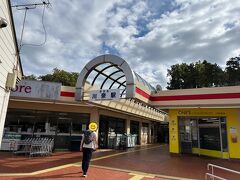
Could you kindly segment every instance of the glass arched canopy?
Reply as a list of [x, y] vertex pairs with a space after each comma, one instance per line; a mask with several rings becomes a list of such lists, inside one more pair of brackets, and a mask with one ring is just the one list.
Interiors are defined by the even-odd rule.
[[125, 96], [126, 92], [126, 77], [122, 69], [117, 66], [117, 65], [109, 63], [103, 63], [105, 64], [101, 64], [94, 68], [89, 75], [86, 80], [89, 83], [93, 86], [97, 87], [99, 89], [120, 89], [120, 96], [123, 97]]
[[84, 86], [86, 82], [92, 86], [98, 89], [120, 89], [120, 98], [134, 98], [135, 96], [136, 81], [140, 82], [143, 85], [150, 91], [156, 90], [146, 81], [136, 73], [132, 71], [130, 67], [126, 61], [119, 57], [114, 55], [103, 55], [97, 57], [92, 60], [84, 67], [79, 76], [76, 86], [76, 100], [83, 100]]

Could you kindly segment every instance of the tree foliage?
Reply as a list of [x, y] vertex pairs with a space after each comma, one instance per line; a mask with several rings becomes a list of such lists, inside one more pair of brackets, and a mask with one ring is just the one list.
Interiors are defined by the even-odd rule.
[[27, 76], [23, 76], [23, 79], [28, 80], [38, 80], [38, 77], [33, 74]]
[[79, 73], [73, 72], [69, 72], [55, 68], [53, 69], [53, 74], [48, 74], [41, 76], [39, 76], [39, 79], [43, 81], [58, 82], [63, 84], [61, 85], [68, 86], [75, 86], [77, 81], [77, 79], [79, 75]]
[[225, 74], [226, 72], [226, 81], [228, 85], [239, 85], [240, 83], [240, 56], [238, 57], [234, 57], [229, 59], [226, 63]]
[[224, 72], [216, 63], [212, 64], [204, 60], [203, 62], [199, 61], [195, 63], [185, 64], [187, 63], [178, 64], [171, 66], [171, 69], [168, 69], [168, 74], [166, 75], [170, 77], [170, 81], [168, 84], [167, 88], [170, 89], [177, 89], [198, 88], [205, 87], [218, 86], [222, 86], [224, 83]]

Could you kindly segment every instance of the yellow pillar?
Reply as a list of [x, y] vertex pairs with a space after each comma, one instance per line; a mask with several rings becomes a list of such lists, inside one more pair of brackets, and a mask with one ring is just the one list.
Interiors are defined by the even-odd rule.
[[179, 144], [178, 127], [178, 121], [176, 112], [174, 110], [170, 110], [169, 113], [169, 142], [170, 150], [169, 148], [170, 153], [179, 153]]

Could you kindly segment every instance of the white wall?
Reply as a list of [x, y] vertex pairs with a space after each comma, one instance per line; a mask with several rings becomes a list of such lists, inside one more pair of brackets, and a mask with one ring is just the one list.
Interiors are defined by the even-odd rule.
[[8, 73], [12, 73], [14, 68], [16, 68], [18, 59], [14, 36], [13, 30], [13, 26], [11, 21], [11, 17], [8, 4], [10, 2], [7, 0], [1, 0], [0, 3], [0, 17], [4, 18], [8, 21], [8, 26], [4, 28], [0, 28], [0, 147], [3, 133], [3, 129], [5, 121], [6, 114], [8, 103], [9, 97], [9, 93], [10, 93], [5, 87]]

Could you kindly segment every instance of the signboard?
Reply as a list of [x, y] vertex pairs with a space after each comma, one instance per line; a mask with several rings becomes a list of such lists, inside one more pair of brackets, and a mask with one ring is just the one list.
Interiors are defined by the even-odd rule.
[[11, 90], [11, 94], [9, 95], [13, 96], [26, 97], [33, 98], [50, 99], [55, 100], [59, 98], [61, 89], [61, 83], [57, 83], [41, 81], [25, 80], [21, 80], [16, 86], [16, 88]]
[[237, 143], [238, 139], [237, 141], [237, 129], [234, 127], [230, 127], [230, 134], [232, 143]]
[[119, 99], [120, 97], [120, 89], [109, 89], [105, 90], [99, 90], [91, 91], [90, 94], [90, 99], [89, 99], [90, 101], [99, 100], [110, 100]]

